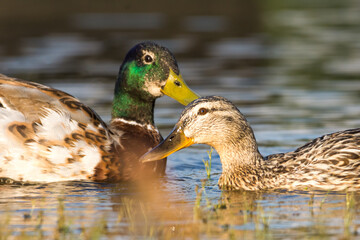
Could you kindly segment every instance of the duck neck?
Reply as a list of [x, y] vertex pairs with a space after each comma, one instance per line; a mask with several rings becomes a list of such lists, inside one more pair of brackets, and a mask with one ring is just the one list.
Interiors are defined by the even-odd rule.
[[143, 124], [149, 124], [154, 125], [154, 119], [153, 112], [155, 103], [155, 99], [149, 100], [145, 100], [132, 95], [132, 94], [125, 91], [119, 89], [115, 94], [113, 102], [112, 111], [112, 119], [121, 118], [126, 120], [133, 121]]
[[220, 157], [223, 169], [223, 173], [231, 173], [235, 170], [240, 168], [249, 169], [258, 169], [263, 167], [264, 160], [262, 156], [259, 151], [256, 143], [248, 146], [244, 146], [244, 144], [240, 143], [230, 143], [228, 144], [223, 144], [223, 147], [218, 150]]
[[226, 189], [249, 190], [257, 190], [264, 189], [268, 186], [267, 182], [271, 174], [267, 168], [263, 157], [259, 151], [254, 137], [251, 141], [243, 139], [239, 141], [230, 141], [225, 144], [223, 142], [220, 147], [215, 147], [220, 156], [220, 158], [222, 165], [222, 174], [219, 180], [219, 187]]

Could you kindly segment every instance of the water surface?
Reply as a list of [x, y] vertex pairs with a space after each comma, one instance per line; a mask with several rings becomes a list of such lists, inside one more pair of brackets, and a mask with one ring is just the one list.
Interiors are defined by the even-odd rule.
[[[80, 0], [70, 9], [65, 6], [45, 4], [38, 6], [22, 3], [21, 8], [15, 1], [5, 1], [5, 7], [0, 9], [0, 73], [42, 83], [68, 92], [95, 109], [105, 121], [109, 121], [113, 89], [118, 69], [124, 55], [131, 46], [142, 40], [154, 40], [168, 47], [176, 56], [183, 76], [189, 86], [202, 95], [220, 95], [232, 100], [247, 117], [254, 130], [262, 155], [291, 151], [314, 138], [330, 132], [359, 127], [360, 103], [360, 23], [359, 6], [355, 0], [340, 1], [294, 1], [290, 3], [254, 1], [243, 3], [233, 1], [228, 4], [210, 3], [206, 6], [191, 2], [170, 6], [165, 1], [156, 8], [147, 4], [120, 4], [114, 1], [109, 4], [94, 2], [88, 5]], [[88, 182], [66, 182], [23, 186], [7, 184], [0, 186], [0, 233], [3, 238], [76, 238], [159, 238], [176, 238], [313, 239], [357, 238], [359, 229], [359, 194], [342, 192], [273, 191], [261, 192], [228, 192], [219, 190], [216, 184], [222, 170], [218, 155], [214, 152], [212, 159], [211, 179], [207, 180], [202, 159], [207, 159], [207, 146], [197, 145], [172, 155], [168, 159], [167, 175], [158, 181], [144, 185], [103, 184]], [[167, 135], [177, 120], [183, 107], [168, 97], [163, 97], [156, 102], [155, 121], [163, 135]]]

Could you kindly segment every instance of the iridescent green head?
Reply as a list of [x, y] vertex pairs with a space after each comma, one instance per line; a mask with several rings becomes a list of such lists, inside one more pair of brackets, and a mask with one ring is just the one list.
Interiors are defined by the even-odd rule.
[[153, 108], [155, 99], [165, 94], [185, 105], [198, 98], [199, 96], [190, 90], [182, 79], [176, 60], [172, 53], [166, 48], [152, 42], [143, 42], [135, 46], [128, 52], [120, 69], [115, 89], [115, 94], [112, 114], [113, 118], [119, 117], [143, 123], [153, 123]]

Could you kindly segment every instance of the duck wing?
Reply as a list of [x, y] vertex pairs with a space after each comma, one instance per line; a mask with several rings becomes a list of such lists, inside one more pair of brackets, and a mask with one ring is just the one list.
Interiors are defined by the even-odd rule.
[[4, 75], [0, 75], [0, 107], [15, 110], [22, 112], [27, 119], [31, 121], [38, 121], [45, 111], [44, 109], [56, 109], [70, 114], [72, 119], [85, 124], [91, 123], [97, 126], [101, 124], [106, 129], [106, 125], [97, 114], [97, 113], [74, 97], [62, 91], [37, 83], [11, 78], [7, 77]]
[[46, 182], [53, 181], [90, 179], [94, 173], [96, 165], [105, 158], [109, 158], [109, 152], [112, 143], [109, 130], [99, 116], [90, 108], [74, 97], [64, 92], [36, 83], [16, 79], [0, 75], [0, 176], [21, 181], [42, 181]]
[[317, 138], [292, 152], [270, 155], [266, 157], [267, 164], [271, 166], [275, 173], [284, 177], [283, 183], [289, 182], [295, 188], [299, 186], [311, 186], [330, 190], [332, 189], [341, 190], [360, 183], [360, 128], [331, 133]]

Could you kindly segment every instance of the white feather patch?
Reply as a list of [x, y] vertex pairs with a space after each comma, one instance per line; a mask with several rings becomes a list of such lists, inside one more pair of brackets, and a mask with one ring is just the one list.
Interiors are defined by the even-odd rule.
[[61, 111], [58, 111], [50, 109], [46, 109], [46, 113], [44, 117], [40, 118], [41, 123], [38, 128], [38, 134], [39, 138], [51, 139], [56, 140], [62, 140], [65, 136], [73, 131], [77, 128], [77, 124], [75, 121], [71, 120], [70, 115]]
[[[0, 149], [3, 149], [7, 151], [10, 145], [11, 146], [16, 147], [19, 143], [12, 138], [9, 134], [8, 130], [8, 125], [13, 122], [22, 122], [26, 121], [24, 116], [21, 112], [14, 110], [10, 109], [0, 108]], [[3, 152], [1, 150], [0, 152], [0, 156], [1, 156]]]
[[65, 164], [67, 163], [67, 159], [72, 157], [70, 149], [60, 146], [51, 146], [51, 147], [46, 150], [48, 151], [44, 151], [45, 154], [43, 155], [46, 155], [50, 163], [54, 164], [55, 165]]
[[[101, 161], [101, 151], [97, 147], [90, 144], [83, 140], [78, 140], [71, 146], [65, 144], [64, 138], [71, 135], [74, 131], [79, 132], [84, 132], [84, 130], [78, 127], [78, 122], [71, 118], [71, 114], [58, 110], [46, 109], [46, 114], [40, 118], [40, 124], [37, 125], [35, 138], [25, 144], [17, 141], [11, 136], [11, 132], [7, 131], [8, 125], [14, 121], [28, 123], [33, 123], [28, 121], [21, 112], [9, 109], [0, 108], [0, 177], [7, 177], [15, 180], [35, 182], [48, 182], [72, 180], [84, 180], [94, 174], [95, 167]], [[89, 123], [86, 130], [91, 130], [99, 133], [98, 129]], [[111, 144], [110, 139], [105, 146], [106, 148]], [[69, 158], [75, 157], [74, 161], [69, 161]]]

